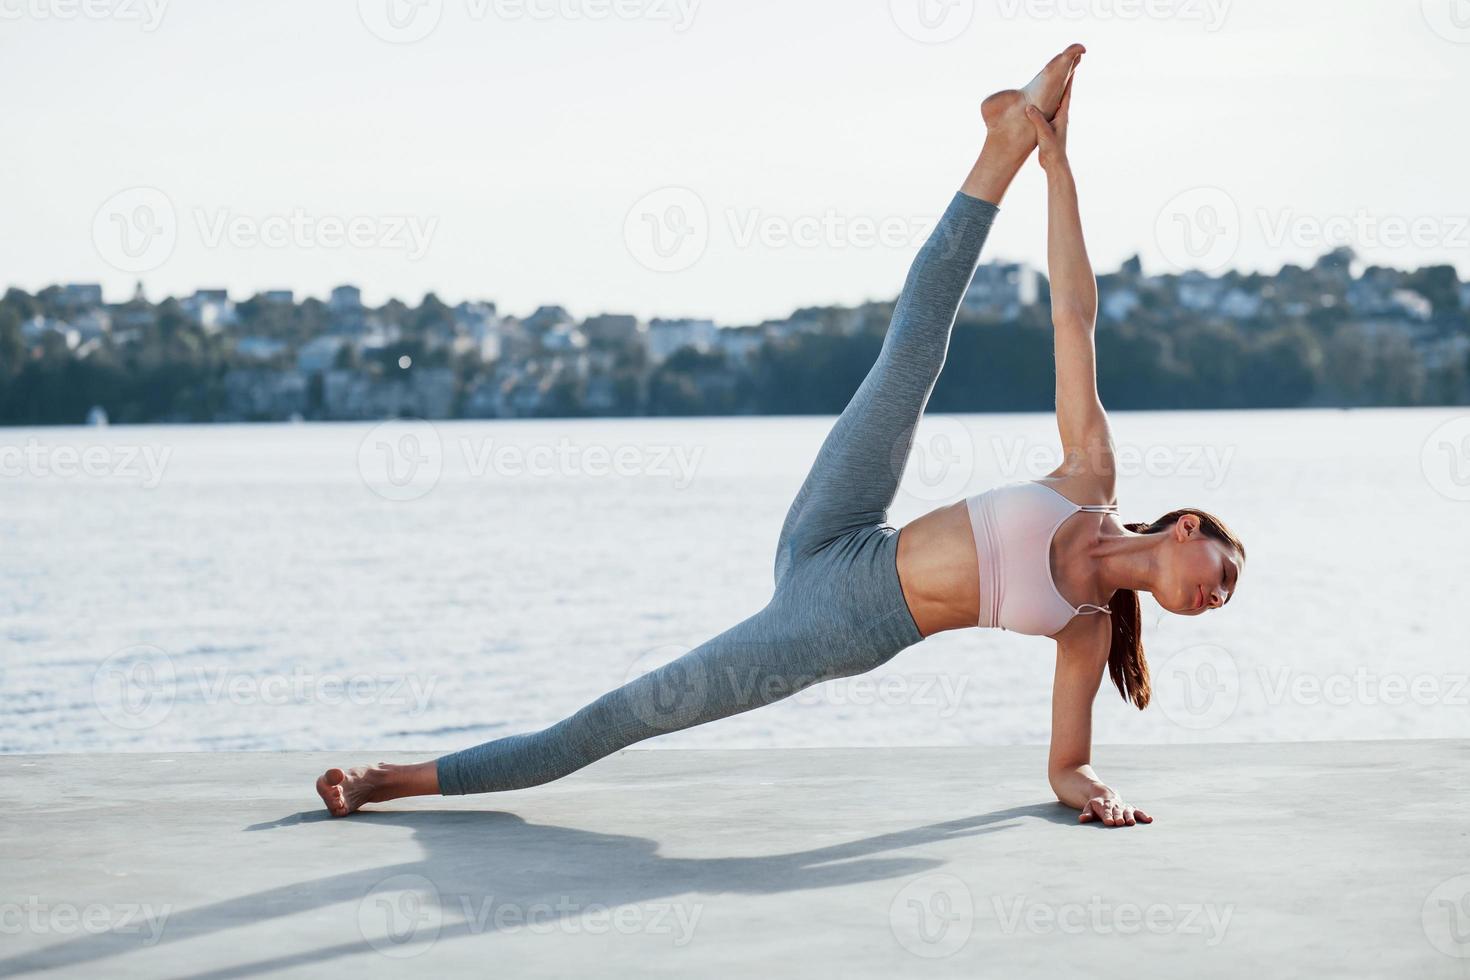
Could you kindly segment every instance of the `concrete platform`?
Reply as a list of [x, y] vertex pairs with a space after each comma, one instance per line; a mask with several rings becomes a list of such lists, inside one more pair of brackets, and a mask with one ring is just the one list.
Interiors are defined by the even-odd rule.
[[402, 975], [595, 976], [1190, 976], [1470, 978], [1470, 742], [1383, 742], [1102, 748], [1099, 770], [1159, 817], [1155, 825], [1120, 830], [1076, 825], [1074, 814], [1049, 800], [1041, 748], [718, 752], [630, 751], [552, 786], [502, 796], [405, 802], [342, 820], [326, 819], [313, 804], [312, 780], [334, 757], [309, 754], [0, 757], [0, 977], [51, 969], [85, 977]]

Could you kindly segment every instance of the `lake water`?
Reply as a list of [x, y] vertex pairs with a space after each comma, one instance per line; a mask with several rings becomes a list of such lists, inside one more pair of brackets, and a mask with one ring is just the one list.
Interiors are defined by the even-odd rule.
[[[758, 609], [770, 595], [772, 550], [782, 516], [831, 419], [538, 421], [0, 430], [0, 751], [331, 749], [367, 762], [375, 749], [445, 750], [544, 725]], [[1230, 608], [1196, 619], [1169, 617], [1144, 600], [1157, 704], [1141, 714], [1104, 687], [1095, 715], [1098, 742], [1174, 742], [1470, 736], [1465, 593], [1470, 506], [1470, 419], [1455, 409], [1330, 412], [1120, 413], [1113, 418], [1124, 470], [1119, 494], [1125, 518], [1140, 521], [1187, 503], [1220, 513], [1246, 541], [1251, 558]], [[1048, 640], [974, 629], [927, 640], [873, 674], [820, 686], [791, 700], [649, 745], [744, 747], [1038, 743], [1046, 740], [1054, 645]], [[1054, 420], [1042, 414], [929, 418], [892, 517], [898, 523], [959, 496], [1046, 472], [1056, 455]]]

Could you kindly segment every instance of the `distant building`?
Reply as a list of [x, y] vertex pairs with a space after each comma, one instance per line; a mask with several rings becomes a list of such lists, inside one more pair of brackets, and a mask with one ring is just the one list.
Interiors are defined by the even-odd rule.
[[717, 327], [713, 320], [697, 319], [656, 319], [650, 322], [648, 330], [648, 346], [650, 357], [656, 362], [662, 362], [678, 350], [688, 347], [703, 352], [710, 350], [717, 338]]
[[340, 337], [332, 336], [318, 336], [300, 347], [296, 355], [297, 370], [306, 375], [323, 373], [335, 367], [339, 353], [345, 345], [345, 341]]
[[92, 307], [80, 311], [71, 317], [70, 322], [72, 327], [76, 330], [83, 341], [98, 340], [111, 331], [112, 319], [106, 309]]
[[360, 371], [334, 369], [323, 374], [323, 410], [329, 419], [357, 419], [415, 417], [430, 419], [448, 418], [452, 412], [454, 399], [454, 373], [450, 368], [417, 368], [388, 379], [381, 379]]
[[1394, 314], [1398, 308], [1393, 299], [1393, 292], [1400, 287], [1401, 274], [1396, 270], [1375, 266], [1364, 271], [1362, 275], [1349, 284], [1346, 291], [1347, 304], [1353, 313], [1362, 316], [1389, 316]]
[[224, 395], [224, 418], [235, 420], [283, 420], [295, 415], [303, 415], [307, 412], [309, 385], [307, 377], [299, 372], [252, 368], [226, 371], [223, 379]]
[[603, 314], [587, 318], [579, 328], [593, 347], [619, 347], [640, 343], [642, 339], [640, 321], [635, 317], [630, 315]]
[[1398, 289], [1393, 291], [1391, 297], [1394, 307], [1402, 314], [1413, 320], [1426, 321], [1431, 318], [1433, 311], [1433, 305], [1427, 298], [1415, 291], [1407, 289]]
[[262, 302], [273, 305], [292, 306], [295, 302], [294, 291], [288, 289], [266, 290], [258, 295]]
[[1182, 307], [1193, 312], [1209, 313], [1217, 310], [1225, 288], [1224, 282], [1197, 271], [1189, 271], [1178, 276], [1175, 283], [1176, 302]]
[[331, 291], [327, 305], [330, 311], [335, 314], [353, 314], [362, 311], [361, 289], [351, 285], [340, 285]]
[[499, 346], [499, 359], [503, 361], [521, 363], [537, 354], [537, 341], [525, 327], [523, 321], [515, 317], [502, 317], [498, 323]]
[[1320, 278], [1345, 287], [1352, 280], [1352, 267], [1357, 258], [1351, 248], [1344, 246], [1335, 249], [1321, 256], [1312, 267]]
[[201, 327], [209, 331], [214, 331], [233, 325], [238, 321], [235, 306], [224, 289], [197, 289], [193, 295], [180, 301], [180, 307], [191, 320]]
[[1131, 283], [1131, 279], [1125, 279], [1118, 275], [1099, 277], [1099, 311], [1103, 319], [1118, 322], [1126, 321], [1138, 307], [1141, 301], [1140, 293]]
[[326, 303], [332, 331], [342, 334], [356, 335], [368, 330], [368, 319], [361, 300], [361, 290], [351, 285], [341, 285], [332, 290]]
[[236, 342], [235, 347], [236, 354], [245, 359], [257, 361], [270, 361], [286, 352], [288, 345], [281, 341], [270, 338], [255, 336], [240, 337]]
[[96, 284], [67, 284], [60, 287], [56, 302], [67, 309], [80, 310], [101, 306], [103, 302], [102, 286]]
[[530, 316], [523, 321], [525, 328], [533, 333], [542, 334], [574, 325], [576, 320], [562, 307], [555, 305], [545, 305], [540, 307]]
[[1260, 315], [1264, 304], [1260, 296], [1239, 287], [1231, 287], [1220, 299], [1219, 310], [1222, 315], [1235, 320], [1253, 319]]
[[722, 328], [717, 331], [716, 345], [731, 361], [744, 362], [753, 356], [765, 342], [765, 331], [756, 326]]
[[542, 346], [547, 352], [568, 353], [582, 350], [588, 346], [587, 338], [574, 324], [566, 323], [544, 333], [542, 337]]
[[452, 316], [457, 331], [462, 333], [481, 334], [498, 326], [499, 318], [496, 305], [491, 302], [463, 302], [452, 309]]
[[23, 340], [30, 344], [40, 343], [47, 335], [53, 334], [61, 338], [69, 349], [75, 350], [81, 342], [80, 334], [66, 321], [37, 315], [21, 324], [21, 335]]
[[1038, 281], [1036, 271], [1020, 264], [1002, 263], [990, 263], [979, 266], [962, 302], [962, 308], [969, 316], [995, 320], [1012, 320], [1017, 318], [1023, 308], [1033, 305], [1038, 298]]
[[452, 313], [454, 337], [450, 348], [457, 354], [475, 353], [483, 362], [497, 360], [502, 354], [501, 331], [501, 321], [494, 303], [476, 302], [464, 302], [453, 308]]

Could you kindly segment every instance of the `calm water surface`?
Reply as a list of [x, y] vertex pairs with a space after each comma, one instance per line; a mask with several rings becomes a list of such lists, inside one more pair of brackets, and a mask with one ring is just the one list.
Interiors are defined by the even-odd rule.
[[[545, 421], [0, 430], [0, 751], [37, 752], [109, 749], [447, 749], [551, 723], [614, 685], [679, 653], [759, 608], [769, 596], [773, 545], [785, 509], [832, 420], [812, 419]], [[1251, 561], [1230, 609], [1194, 620], [1167, 616], [1144, 600], [1157, 705], [1140, 714], [1104, 688], [1095, 717], [1101, 743], [1470, 736], [1465, 589], [1470, 520], [1470, 443], [1459, 411], [1116, 414], [1114, 423], [1125, 470], [1119, 493], [1126, 520], [1144, 520], [1186, 503], [1218, 512], [1245, 538]], [[976, 629], [926, 640], [874, 674], [825, 685], [781, 704], [649, 744], [735, 747], [1033, 743], [1047, 739], [1052, 642]], [[1055, 461], [1055, 423], [1046, 415], [929, 418], [892, 517], [897, 522], [993, 484], [1042, 475]]]

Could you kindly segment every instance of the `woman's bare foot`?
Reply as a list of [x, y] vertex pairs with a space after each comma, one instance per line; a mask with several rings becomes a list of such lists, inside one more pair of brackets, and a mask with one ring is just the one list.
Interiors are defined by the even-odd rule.
[[982, 104], [982, 116], [987, 128], [987, 141], [995, 140], [999, 145], [1024, 146], [1027, 154], [1036, 146], [1035, 131], [1025, 114], [1027, 105], [1035, 105], [1050, 120], [1055, 116], [1068, 82], [1085, 52], [1084, 45], [1074, 43], [1056, 56], [1024, 88], [1000, 91], [988, 97]]
[[989, 96], [982, 104], [982, 116], [987, 129], [984, 147], [962, 189], [967, 194], [998, 205], [1013, 179], [1037, 145], [1036, 129], [1026, 115], [1027, 105], [1034, 105], [1050, 120], [1055, 116], [1070, 79], [1086, 49], [1080, 44], [1073, 44], [1052, 59], [1032, 81], [1022, 88], [1001, 91]]
[[329, 769], [317, 780], [316, 789], [330, 813], [338, 817], [347, 816], [369, 803], [379, 803], [411, 796], [438, 794], [437, 765], [431, 762], [408, 765], [397, 765], [382, 763], [374, 766], [353, 768], [345, 771], [338, 768]]

